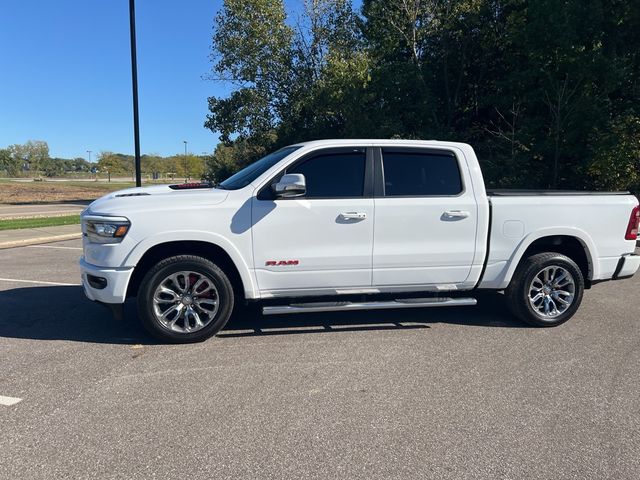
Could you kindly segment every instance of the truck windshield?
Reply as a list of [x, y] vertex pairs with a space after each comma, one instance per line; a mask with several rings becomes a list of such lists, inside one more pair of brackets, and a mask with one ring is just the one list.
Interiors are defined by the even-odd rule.
[[296, 150], [300, 148], [299, 146], [289, 146], [276, 151], [251, 164], [233, 175], [221, 183], [218, 187], [227, 190], [236, 190], [245, 187], [281, 160]]

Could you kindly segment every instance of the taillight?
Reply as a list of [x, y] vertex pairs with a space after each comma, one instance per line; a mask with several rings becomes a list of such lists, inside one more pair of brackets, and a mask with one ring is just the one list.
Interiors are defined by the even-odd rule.
[[635, 206], [631, 213], [631, 214], [625, 236], [625, 240], [637, 240], [638, 236], [638, 232], [640, 224], [640, 206]]

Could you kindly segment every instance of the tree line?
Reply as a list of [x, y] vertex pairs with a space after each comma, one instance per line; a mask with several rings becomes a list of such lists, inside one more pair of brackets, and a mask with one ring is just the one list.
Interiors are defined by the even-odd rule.
[[8, 177], [24, 176], [34, 172], [39, 176], [43, 175], [51, 177], [71, 172], [81, 173], [90, 171], [90, 163], [81, 158], [69, 159], [51, 158], [49, 154], [49, 148], [47, 142], [39, 140], [30, 140], [23, 144], [16, 144], [0, 149], [0, 175]]
[[[164, 157], [154, 154], [145, 154], [141, 156], [141, 171], [143, 175], [161, 179], [172, 178], [176, 179], [183, 178], [201, 179], [204, 174], [207, 156], [197, 156], [192, 154]], [[96, 165], [97, 170], [101, 173], [108, 173], [113, 176], [130, 176], [133, 178], [135, 174], [134, 161], [134, 156], [106, 151], [102, 151], [98, 156], [98, 161]]]
[[603, 189], [640, 191], [640, 4], [635, 0], [365, 0], [357, 11], [349, 0], [305, 0], [303, 11], [287, 14], [283, 0], [225, 0], [213, 23], [211, 80], [233, 85], [230, 95], [209, 98], [205, 127], [220, 135], [221, 142], [208, 162], [210, 177], [220, 177], [236, 170], [271, 150], [298, 141], [327, 138], [394, 138], [455, 140], [471, 143], [479, 155], [487, 185], [497, 187]]
[[[119, 176], [134, 177], [134, 156], [106, 151], [98, 152], [97, 161], [91, 163], [80, 157], [69, 159], [50, 157], [48, 143], [41, 140], [30, 140], [23, 144], [11, 145], [5, 148], [0, 148], [0, 176], [11, 177], [51, 177], [76, 176], [80, 174], [94, 174], [104, 176]], [[170, 178], [203, 178], [207, 156], [185, 155], [176, 155], [165, 157], [153, 154], [141, 155], [141, 171], [146, 176], [163, 179]]]

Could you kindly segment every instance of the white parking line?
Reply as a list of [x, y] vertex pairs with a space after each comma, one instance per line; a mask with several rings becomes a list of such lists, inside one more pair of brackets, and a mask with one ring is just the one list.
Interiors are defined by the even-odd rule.
[[76, 250], [82, 250], [82, 247], [75, 247], [61, 246], [41, 245], [29, 245], [26, 247], [31, 248], [44, 248], [55, 249]]
[[24, 280], [18, 279], [0, 278], [0, 281], [9, 282], [23, 283], [34, 284], [51, 285], [58, 286], [80, 286], [80, 283], [72, 283], [52, 282], [42, 281]]
[[22, 401], [22, 400], [23, 399], [14, 397], [2, 396], [0, 394], [0, 405], [7, 406], [11, 406], [16, 404]]

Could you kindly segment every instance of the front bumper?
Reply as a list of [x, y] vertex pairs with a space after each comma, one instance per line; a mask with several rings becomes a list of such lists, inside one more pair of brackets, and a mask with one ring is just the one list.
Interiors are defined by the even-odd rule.
[[[133, 271], [133, 267], [113, 268], [100, 267], [87, 263], [83, 257], [80, 261], [81, 279], [85, 295], [91, 300], [108, 304], [121, 304], [125, 302], [128, 285]], [[106, 280], [106, 285], [102, 288], [96, 288], [96, 281], [89, 282], [89, 276]]]

